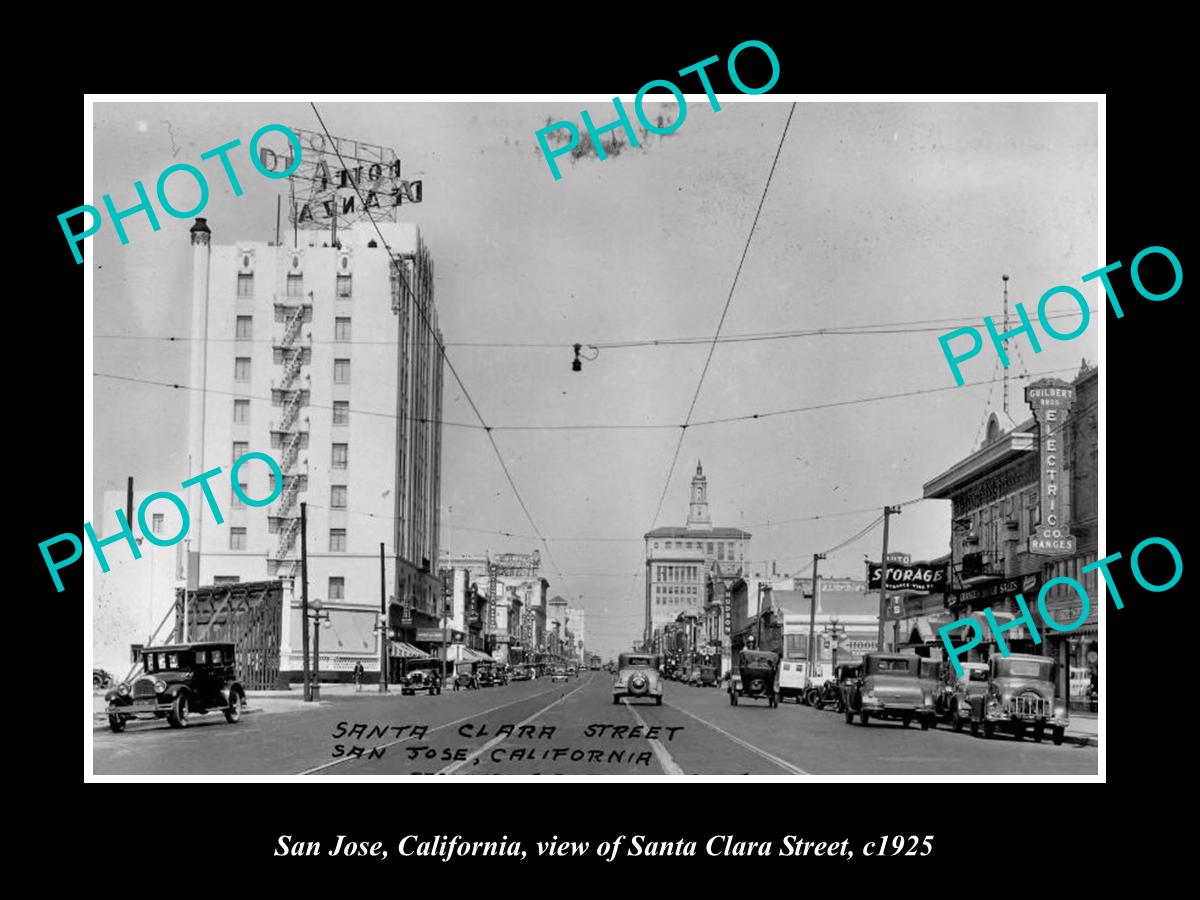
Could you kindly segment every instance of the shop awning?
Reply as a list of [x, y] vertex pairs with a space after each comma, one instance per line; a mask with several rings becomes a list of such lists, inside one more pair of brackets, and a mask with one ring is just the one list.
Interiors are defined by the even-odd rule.
[[427, 653], [407, 643], [393, 640], [390, 643], [390, 654], [392, 658], [404, 658], [408, 659], [417, 658], [428, 658]]
[[908, 645], [939, 645], [942, 643], [930, 624], [923, 618], [917, 620], [909, 636]]
[[494, 659], [487, 653], [463, 646], [461, 660], [465, 662], [494, 662]]

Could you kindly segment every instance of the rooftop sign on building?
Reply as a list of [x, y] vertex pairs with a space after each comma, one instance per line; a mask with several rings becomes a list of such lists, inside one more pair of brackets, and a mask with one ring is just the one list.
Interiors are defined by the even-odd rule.
[[[377, 219], [383, 214], [394, 220], [396, 208], [405, 202], [418, 203], [422, 201], [422, 181], [401, 180], [401, 162], [392, 148], [331, 136], [300, 128], [291, 128], [301, 141], [302, 150], [299, 163], [288, 177], [293, 187], [294, 197], [289, 214], [289, 222], [299, 228], [326, 229], [336, 220], [338, 225], [351, 225], [372, 215]], [[287, 172], [293, 165], [291, 144], [285, 141], [285, 146], [277, 149], [259, 145], [259, 155], [263, 170], [270, 172]]]

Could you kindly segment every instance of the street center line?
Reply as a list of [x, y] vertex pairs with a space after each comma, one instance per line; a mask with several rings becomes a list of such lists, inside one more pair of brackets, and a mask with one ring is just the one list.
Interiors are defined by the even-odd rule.
[[[485, 752], [507, 739], [511, 734], [497, 736], [490, 740], [477, 750], [468, 755], [466, 759], [453, 763], [437, 772], [438, 775], [451, 775], [460, 768], [471, 762]], [[543, 713], [567, 699], [591, 682], [589, 677], [589, 682], [585, 682], [570, 692], [562, 696], [536, 712], [514, 727], [513, 732], [518, 732], [521, 727], [527, 725]]]
[[[424, 734], [429, 734], [467, 721], [473, 718], [491, 713], [507, 707], [551, 693], [556, 689], [550, 690], [538, 693], [487, 709], [435, 727], [429, 730]], [[315, 773], [358, 757], [352, 757], [348, 756], [296, 773], [298, 775], [306, 775]], [[374, 749], [390, 747], [413, 739], [412, 735], [381, 745], [377, 745]]]
[[[647, 738], [649, 743], [666, 775], [675, 776], [683, 776], [687, 774], [674, 760], [660, 740]], [[640, 726], [648, 731], [649, 727], [636, 708], [624, 698], [623, 703], [632, 714]]]
[[797, 775], [809, 775], [812, 774], [771, 753], [755, 746], [708, 721], [684, 709], [668, 704], [664, 704], [675, 709], [704, 724], [738, 744], [761, 756], [771, 762]]

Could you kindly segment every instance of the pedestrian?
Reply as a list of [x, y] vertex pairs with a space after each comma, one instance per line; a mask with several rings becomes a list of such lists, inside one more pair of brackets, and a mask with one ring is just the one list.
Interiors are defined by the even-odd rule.
[[356, 689], [356, 692], [361, 691], [362, 681], [364, 673], [364, 668], [360, 659], [356, 663], [353, 672], [353, 678]]

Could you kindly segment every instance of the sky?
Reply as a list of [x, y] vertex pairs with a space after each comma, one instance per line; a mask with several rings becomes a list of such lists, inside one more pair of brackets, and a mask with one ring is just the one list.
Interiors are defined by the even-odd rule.
[[[936, 338], [1002, 309], [1002, 274], [1009, 274], [1010, 303], [1020, 302], [1035, 316], [1038, 299], [1053, 285], [1073, 285], [1100, 309], [1097, 283], [1080, 278], [1107, 262], [1098, 257], [1097, 116], [1095, 103], [798, 103], [720, 332], [724, 336], [910, 322], [924, 332], [814, 336], [718, 343], [693, 410], [692, 423], [837, 403], [837, 405], [686, 430], [669, 484], [667, 474], [778, 148], [791, 103], [721, 97], [721, 111], [689, 95], [688, 116], [673, 135], [648, 139], [602, 161], [595, 155], [559, 158], [563, 177], [555, 182], [537, 146], [535, 132], [547, 119], [579, 121], [585, 107], [597, 125], [612, 120], [612, 103], [601, 102], [323, 103], [317, 105], [331, 133], [395, 148], [407, 178], [423, 180], [423, 202], [403, 207], [404, 220], [416, 222], [435, 260], [437, 308], [449, 358], [493, 432], [530, 515], [550, 546], [545, 573], [553, 593], [587, 610], [588, 645], [611, 656], [642, 636], [642, 534], [659, 525], [683, 525], [699, 459], [707, 475], [713, 525], [741, 526], [752, 533], [750, 570], [806, 572], [812, 554], [840, 544], [893, 504], [921, 497], [922, 485], [977, 448], [987, 410], [1000, 407], [999, 365], [990, 347], [962, 367], [967, 386], [957, 387]], [[133, 181], [153, 182], [171, 163], [194, 163], [210, 176], [209, 220], [214, 244], [273, 238], [276, 201], [287, 181], [268, 181], [252, 169], [245, 150], [251, 135], [265, 123], [320, 129], [307, 103], [97, 103], [94, 109], [94, 198], [110, 192], [119, 210], [136, 202]], [[126, 220], [130, 244], [122, 246], [108, 224], [87, 243], [94, 257], [94, 369], [96, 372], [186, 384], [187, 344], [154, 339], [190, 332], [190, 221], [163, 216], [154, 233], [143, 215]], [[186, 404], [170, 389], [94, 377], [94, 501], [133, 474], [137, 484], [175, 484], [186, 465]], [[528, 551], [545, 546], [534, 540], [462, 529], [535, 534], [482, 431], [451, 426], [443, 429], [442, 547], [456, 553]], [[949, 551], [949, 502], [916, 502], [892, 519], [890, 548], [926, 559]], [[1010, 374], [1048, 372], [1070, 380], [1084, 358], [1097, 362], [1097, 314], [1082, 336], [1034, 352], [1023, 337]], [[879, 527], [820, 564], [822, 575], [862, 577], [864, 556], [879, 558]], [[230, 154], [245, 191], [236, 197], [214, 161], [200, 162], [200, 153], [238, 138], [243, 145]], [[447, 422], [477, 423], [461, 390], [447, 370], [443, 417]], [[703, 342], [675, 346], [605, 347], [606, 343], [694, 337]], [[573, 343], [601, 345], [579, 373], [571, 372]], [[1010, 402], [1018, 423], [1027, 416], [1020, 381], [1010, 386]], [[186, 177], [172, 181], [172, 199], [187, 208]], [[934, 392], [875, 402], [846, 402], [913, 391]], [[1069, 300], [1052, 301], [1050, 313], [1073, 313]], [[647, 104], [672, 120], [675, 104]], [[1054, 323], [1061, 332], [1074, 329], [1074, 315]]]

